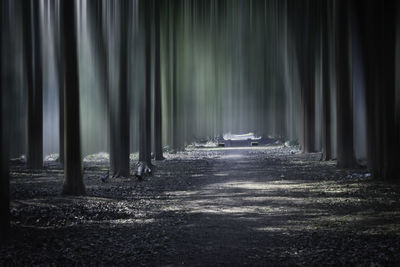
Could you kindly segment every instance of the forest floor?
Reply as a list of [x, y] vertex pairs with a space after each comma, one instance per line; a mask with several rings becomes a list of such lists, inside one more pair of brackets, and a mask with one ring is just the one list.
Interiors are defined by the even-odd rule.
[[99, 178], [106, 173], [109, 164], [104, 161], [85, 162], [84, 170], [87, 196], [81, 197], [60, 196], [63, 176], [62, 171], [56, 163], [47, 162], [43, 172], [31, 172], [25, 169], [21, 163], [14, 162], [11, 168], [11, 199], [12, 233], [11, 240], [0, 246], [0, 265], [171, 265], [205, 266], [224, 265], [301, 265], [356, 265], [379, 266], [400, 264], [400, 185], [373, 181], [366, 170], [337, 170], [334, 162], [319, 162], [320, 154], [301, 154], [296, 149], [277, 146], [248, 148], [194, 149], [175, 154], [166, 154], [166, 160], [155, 164], [154, 174], [140, 182], [135, 178], [115, 178], [104, 184]]

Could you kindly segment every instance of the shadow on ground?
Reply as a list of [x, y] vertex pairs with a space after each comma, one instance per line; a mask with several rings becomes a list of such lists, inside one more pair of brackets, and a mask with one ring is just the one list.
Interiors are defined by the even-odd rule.
[[167, 160], [157, 163], [155, 174], [142, 182], [129, 178], [114, 179], [105, 184], [98, 179], [107, 169], [107, 163], [85, 163], [85, 180], [88, 195], [84, 197], [63, 197], [59, 195], [62, 183], [62, 172], [56, 164], [50, 164], [43, 172], [30, 174], [21, 164], [12, 166], [11, 194], [12, 198], [12, 239], [0, 248], [1, 264], [67, 264], [96, 265], [100, 264], [173, 265], [345, 265], [392, 265], [400, 262], [400, 240], [399, 233], [400, 189], [398, 185], [373, 182], [365, 170], [337, 170], [332, 162], [319, 162], [319, 154], [300, 154], [291, 148], [275, 147], [259, 147], [251, 149], [196, 149], [172, 155], [167, 155]]

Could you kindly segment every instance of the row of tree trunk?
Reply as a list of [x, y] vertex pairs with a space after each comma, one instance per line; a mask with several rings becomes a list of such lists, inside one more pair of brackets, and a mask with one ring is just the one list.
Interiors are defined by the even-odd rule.
[[[127, 46], [129, 35], [129, 11], [132, 7], [129, 1], [124, 0], [118, 2], [120, 18], [120, 57], [119, 88], [111, 88], [108, 77], [108, 65], [107, 38], [104, 34], [102, 19], [102, 10], [106, 8], [102, 2], [92, 3], [94, 9], [89, 11], [92, 17], [92, 22], [97, 24], [93, 29], [99, 29], [95, 36], [101, 40], [99, 57], [102, 64], [104, 81], [109, 101], [108, 105], [110, 128], [110, 166], [112, 175], [128, 177], [130, 173], [129, 158], [129, 106], [128, 63], [129, 51]], [[64, 165], [64, 158], [68, 157], [67, 150], [77, 151], [80, 159], [79, 117], [79, 91], [76, 49], [76, 39], [77, 31], [74, 16], [65, 17], [65, 12], [77, 13], [75, 8], [68, 6], [74, 4], [61, 0], [59, 27], [55, 27], [55, 37], [57, 54], [59, 88], [60, 126], [60, 162]], [[28, 117], [27, 164], [30, 169], [39, 169], [43, 167], [43, 121], [41, 47], [41, 42], [39, 16], [39, 10], [32, 1], [22, 1], [24, 33], [24, 50], [27, 82], [28, 108]], [[161, 89], [160, 44], [160, 4], [158, 0], [141, 2], [144, 25], [146, 65], [146, 83], [142, 98], [140, 112], [140, 160], [151, 166], [151, 132], [152, 112], [151, 108], [152, 64], [151, 37], [154, 36], [154, 117], [154, 155], [156, 160], [163, 159], [161, 136]], [[117, 92], [117, 101], [111, 101], [111, 92]], [[68, 101], [74, 101], [75, 106], [71, 104], [67, 105]], [[71, 133], [67, 127], [75, 129]], [[77, 162], [74, 155], [74, 166]], [[75, 137], [67, 137], [68, 133]], [[79, 162], [77, 170], [81, 168]], [[70, 87], [78, 89], [75, 90], [69, 89]], [[72, 28], [75, 33], [70, 33]], [[70, 165], [65, 161], [66, 166]]]
[[[322, 112], [321, 135], [323, 160], [329, 160], [333, 158], [333, 149], [331, 139], [333, 124], [331, 120], [331, 111], [336, 110], [336, 157], [338, 167], [345, 168], [357, 167], [354, 149], [353, 95], [352, 82], [352, 63], [351, 38], [360, 38], [362, 63], [366, 97], [367, 121], [368, 167], [376, 178], [383, 179], [396, 179], [398, 175], [398, 165], [396, 161], [396, 154], [399, 150], [399, 120], [396, 116], [395, 74], [396, 14], [398, 7], [395, 1], [381, 1], [373, 0], [361, 1], [331, 0], [325, 1], [307, 0], [300, 3], [290, 3], [288, 12], [292, 15], [292, 27], [296, 44], [301, 80], [302, 111], [301, 118], [302, 131], [300, 143], [304, 152], [316, 152], [315, 123], [315, 65], [319, 47], [321, 49], [322, 75]], [[335, 79], [336, 109], [331, 108], [331, 79]], [[296, 31], [299, 24], [303, 27], [301, 31]], [[329, 55], [333, 51], [333, 58]], [[333, 71], [329, 66], [334, 66]]]

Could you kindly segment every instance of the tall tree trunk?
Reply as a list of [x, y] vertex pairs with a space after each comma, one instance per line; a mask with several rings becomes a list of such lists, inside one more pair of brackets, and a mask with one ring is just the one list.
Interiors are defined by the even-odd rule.
[[2, 46], [3, 42], [2, 38], [4, 29], [3, 28], [3, 18], [4, 20], [3, 11], [3, 2], [0, 2], [0, 66], [0, 130], [1, 128], [0, 135], [0, 191], [0, 240], [5, 240], [8, 236], [10, 223], [9, 202], [9, 183], [8, 160], [7, 151], [6, 146], [5, 133], [4, 129], [6, 128], [3, 121], [3, 106], [2, 108], [3, 100], [3, 86], [2, 73], [3, 75], [2, 66]]
[[329, 26], [328, 22], [330, 18], [329, 13], [332, 7], [332, 1], [328, 0], [322, 2], [322, 10], [321, 14], [322, 30], [322, 58], [322, 80], [323, 78], [322, 87], [322, 160], [328, 160], [332, 159], [331, 138], [331, 117], [330, 110], [331, 112], [330, 101], [330, 65], [329, 54], [330, 50], [329, 41]]
[[162, 2], [164, 3], [163, 10], [165, 10], [163, 23], [164, 27], [164, 33], [165, 53], [164, 59], [165, 59], [164, 69], [165, 79], [165, 103], [166, 103], [165, 110], [166, 113], [164, 117], [167, 120], [165, 129], [166, 131], [166, 142], [170, 145], [172, 144], [172, 140], [171, 129], [172, 131], [171, 122], [171, 107], [172, 109], [171, 100], [171, 65], [171, 47], [170, 24], [171, 15], [170, 4], [171, 6], [170, 0]]
[[109, 143], [110, 149], [110, 161], [111, 169], [115, 169], [114, 156], [113, 130], [113, 126], [111, 118], [111, 102], [109, 96], [110, 92], [108, 64], [107, 38], [103, 16], [104, 12], [107, 8], [104, 1], [88, 1], [88, 21], [89, 21], [91, 37], [97, 45], [95, 46], [95, 50], [96, 56], [98, 60], [99, 69], [99, 76], [103, 99], [102, 104], [106, 107], [106, 111], [108, 124]]
[[119, 115], [118, 122], [118, 136], [119, 146], [117, 167], [117, 171], [115, 174], [118, 176], [129, 177], [130, 174], [129, 169], [129, 154], [130, 150], [129, 141], [129, 110], [128, 87], [128, 78], [127, 74], [128, 68], [128, 52], [127, 48], [128, 36], [128, 20], [129, 16], [128, 12], [129, 8], [129, 2], [125, 0], [121, 0], [120, 3], [121, 10], [120, 11], [120, 28], [121, 32], [120, 36], [121, 40], [120, 49], [120, 79], [118, 115]]
[[145, 87], [142, 96], [143, 101], [140, 101], [140, 128], [139, 133], [140, 137], [139, 152], [139, 161], [146, 163], [149, 166], [151, 166], [151, 1], [144, 1], [143, 6], [145, 14], [144, 20], [145, 48]]
[[368, 155], [368, 166], [375, 178], [387, 180], [399, 178], [399, 166], [396, 153], [399, 149], [398, 130], [395, 117], [395, 51], [396, 17], [397, 5], [395, 1], [382, 1], [369, 0], [363, 1], [363, 5], [354, 8], [358, 13], [362, 49], [363, 61], [365, 68], [365, 79], [367, 108], [367, 133]]
[[352, 90], [350, 84], [349, 47], [349, 13], [348, 15], [349, 7], [347, 0], [337, 0], [335, 8], [335, 25], [336, 29], [335, 44], [336, 51], [335, 55], [336, 59], [336, 86], [337, 106], [336, 110], [337, 114], [337, 166], [343, 168], [350, 168], [356, 166], [353, 141], [353, 121], [352, 98]]
[[[128, 33], [128, 18], [129, 4], [126, 0], [122, 0], [117, 2], [111, 2], [110, 5], [118, 5], [120, 22], [119, 26], [120, 32], [120, 38], [119, 61], [120, 65], [119, 76], [119, 84], [118, 88], [113, 89], [109, 83], [107, 87], [109, 88], [108, 97], [108, 105], [110, 132], [110, 162], [112, 175], [115, 177], [129, 177], [129, 154], [130, 150], [129, 143], [129, 110], [128, 87], [128, 77], [127, 73], [128, 63], [127, 51]], [[102, 69], [107, 77], [108, 74], [108, 60], [104, 59], [102, 63], [107, 65]], [[104, 38], [102, 46], [103, 50], [106, 46], [106, 41]], [[107, 57], [107, 51], [101, 55]], [[106, 81], [108, 84], [108, 79]]]
[[28, 99], [27, 104], [27, 132], [27, 166], [31, 169], [39, 169], [43, 167], [43, 92], [41, 46], [39, 7], [39, 3], [28, 0], [23, 1], [23, 10], [24, 46], [24, 51], [27, 80], [27, 95]]
[[64, 80], [63, 57], [63, 40], [61, 32], [62, 22], [62, 12], [60, 9], [59, 1], [55, 1], [54, 5], [55, 9], [54, 11], [57, 16], [57, 27], [54, 27], [54, 34], [56, 41], [56, 45], [57, 57], [56, 55], [57, 68], [59, 96], [59, 161], [63, 166], [64, 162]]
[[[9, 183], [8, 160], [8, 155], [6, 147], [5, 133], [4, 129], [7, 127], [4, 127], [2, 103], [3, 99], [3, 88], [0, 88], [0, 130], [1, 128], [0, 137], [0, 190], [0, 240], [5, 240], [8, 236], [10, 223], [9, 202], [10, 204], [9, 193]], [[0, 75], [0, 87], [2, 87], [1, 75]], [[0, 63], [2, 59], [0, 55]], [[0, 3], [0, 7], [1, 5], [4, 3]], [[0, 29], [2, 29], [1, 26], [0, 24]], [[2, 12], [1, 8], [0, 12]], [[1, 63], [0, 68], [1, 70]]]
[[296, 53], [298, 58], [301, 92], [301, 115], [300, 113], [301, 127], [300, 142], [303, 152], [315, 152], [315, 44], [316, 4], [317, 0], [308, 0], [304, 2], [298, 1], [288, 2], [288, 8], [289, 16], [292, 21], [292, 29], [296, 43]]
[[164, 160], [163, 154], [162, 147], [162, 110], [161, 103], [162, 105], [161, 98], [161, 71], [160, 48], [160, 0], [155, 0], [154, 20], [155, 32], [155, 54], [154, 52], [155, 59], [154, 82], [154, 134], [155, 160]]
[[65, 109], [64, 126], [65, 133], [64, 146], [65, 155], [64, 170], [64, 177], [63, 194], [72, 195], [81, 195], [85, 194], [85, 187], [83, 181], [80, 139], [79, 94], [79, 81], [77, 56], [76, 13], [74, 5], [75, 1], [62, 0], [63, 22], [62, 32], [64, 35], [64, 60], [65, 64], [64, 69], [65, 84], [64, 91], [64, 105]]
[[178, 14], [178, 6], [180, 2], [174, 0], [172, 5], [173, 9], [172, 35], [172, 94], [172, 147], [173, 151], [177, 151], [179, 147], [178, 142], [178, 137], [177, 104], [177, 28], [178, 18], [177, 20]]

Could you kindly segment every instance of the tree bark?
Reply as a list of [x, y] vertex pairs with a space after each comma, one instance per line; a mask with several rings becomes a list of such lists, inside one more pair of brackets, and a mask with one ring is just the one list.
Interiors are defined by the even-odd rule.
[[115, 156], [114, 147], [114, 127], [113, 122], [111, 118], [112, 114], [111, 112], [112, 104], [109, 95], [110, 95], [109, 72], [108, 68], [109, 64], [108, 62], [107, 37], [105, 27], [103, 19], [103, 11], [107, 9], [103, 1], [88, 1], [88, 20], [90, 24], [91, 32], [90, 30], [91, 37], [97, 45], [94, 47], [96, 48], [95, 52], [98, 59], [99, 71], [99, 76], [101, 87], [103, 99], [103, 104], [106, 108], [107, 119], [108, 123], [109, 144], [110, 162], [110, 169], [112, 170], [117, 169], [114, 160]]
[[177, 112], [177, 25], [178, 21], [177, 19], [178, 13], [178, 9], [179, 1], [173, 1], [173, 10], [172, 41], [172, 98], [172, 136], [172, 148], [175, 153], [179, 149], [178, 138], [178, 132], [177, 127], [178, 129]]
[[125, 177], [129, 177], [130, 173], [129, 168], [129, 154], [130, 150], [129, 141], [129, 110], [128, 87], [128, 77], [127, 73], [128, 69], [128, 51], [127, 46], [128, 38], [128, 20], [129, 16], [128, 12], [129, 8], [129, 2], [125, 0], [120, 0], [121, 9], [120, 20], [121, 39], [120, 50], [120, 77], [119, 100], [119, 104], [118, 111], [119, 119], [118, 123], [119, 151], [116, 153], [119, 153], [117, 167], [117, 171], [114, 175]]
[[355, 166], [356, 164], [353, 141], [353, 120], [352, 97], [352, 89], [350, 85], [349, 47], [349, 6], [347, 0], [337, 0], [335, 8], [335, 27], [336, 37], [335, 35], [336, 79], [336, 87], [337, 105], [336, 109], [337, 115], [337, 165], [341, 168], [350, 168]]
[[154, 84], [154, 134], [155, 160], [163, 160], [162, 141], [162, 120], [161, 83], [161, 71], [160, 48], [160, 0], [155, 0], [154, 20], [155, 30], [155, 50], [154, 57], [155, 55]]
[[55, 7], [55, 11], [57, 15], [57, 23], [58, 21], [57, 27], [54, 27], [54, 34], [56, 41], [56, 47], [57, 55], [56, 59], [57, 63], [58, 84], [59, 102], [59, 158], [58, 160], [63, 166], [64, 162], [64, 84], [64, 80], [63, 57], [63, 40], [61, 32], [62, 22], [62, 13], [60, 9], [60, 5], [59, 5], [57, 1], [54, 5]]
[[[0, 176], [1, 174], [0, 181], [0, 240], [5, 240], [8, 236], [10, 225], [10, 216], [9, 207], [10, 203], [9, 194], [9, 178], [7, 150], [6, 147], [5, 133], [3, 129], [5, 129], [4, 125], [2, 108], [3, 88], [1, 88], [0, 95], [0, 126], [1, 130], [0, 135]], [[2, 86], [1, 74], [0, 76], [0, 88]], [[2, 59], [0, 55], [0, 63]], [[0, 29], [2, 29], [1, 26], [0, 24]], [[2, 11], [0, 8], [0, 12]], [[1, 63], [0, 66], [1, 69]]]
[[139, 161], [143, 162], [147, 164], [147, 166], [151, 166], [151, 100], [151, 1], [144, 1], [143, 5], [145, 17], [144, 18], [145, 51], [145, 87], [142, 96], [143, 101], [140, 101], [140, 128], [139, 132], [140, 136], [139, 153]]
[[85, 187], [83, 182], [81, 152], [80, 142], [79, 91], [79, 83], [77, 55], [76, 18], [76, 14], [74, 5], [75, 1], [62, 0], [63, 21], [64, 47], [64, 60], [65, 64], [64, 69], [65, 84], [64, 91], [64, 105], [65, 109], [64, 126], [65, 133], [64, 146], [65, 155], [64, 170], [64, 183], [62, 193], [68, 195], [85, 195]]
[[23, 13], [24, 43], [24, 52], [27, 83], [27, 128], [27, 167], [30, 169], [39, 169], [43, 167], [43, 89], [41, 45], [39, 7], [39, 3], [28, 0], [23, 1]]
[[292, 21], [292, 29], [296, 43], [296, 53], [298, 58], [301, 92], [301, 113], [300, 115], [301, 124], [300, 144], [304, 153], [315, 152], [315, 69], [315, 44], [316, 18], [316, 0], [308, 0], [304, 2], [296, 1], [288, 2], [288, 11]]
[[361, 38], [363, 61], [365, 68], [365, 79], [367, 108], [367, 132], [368, 154], [368, 166], [375, 178], [384, 180], [399, 179], [399, 170], [396, 153], [398, 153], [400, 147], [398, 138], [399, 133], [395, 116], [395, 70], [396, 16], [397, 6], [395, 1], [382, 1], [368, 0], [361, 3], [363, 4], [354, 8], [358, 13], [358, 22]]
[[[4, 124], [3, 117], [3, 83], [2, 76], [3, 78], [2, 63], [2, 55], [1, 44], [3, 43], [2, 36], [4, 35], [0, 33], [0, 130], [1, 128], [0, 135], [0, 191], [0, 241], [4, 240], [8, 237], [10, 225], [10, 216], [9, 207], [10, 203], [9, 194], [9, 183], [8, 160], [8, 155], [6, 147], [5, 133], [4, 129], [6, 128]], [[1, 33], [3, 33], [3, 6], [4, 2], [0, 2], [0, 29]]]
[[[129, 154], [130, 150], [129, 143], [129, 110], [128, 87], [128, 77], [127, 73], [128, 69], [127, 45], [128, 39], [128, 11], [129, 9], [127, 0], [123, 0], [110, 3], [113, 5], [119, 5], [119, 14], [120, 22], [119, 26], [120, 32], [119, 66], [120, 64], [119, 75], [119, 86], [113, 91], [110, 84], [107, 86], [109, 90], [108, 95], [108, 103], [110, 134], [110, 158], [111, 172], [113, 177], [129, 177], [130, 173], [129, 166]], [[104, 59], [101, 64], [107, 64], [103, 70], [108, 77], [108, 60]], [[108, 57], [107, 52], [103, 52], [101, 56]], [[106, 47], [105, 40], [104, 38], [102, 47]], [[108, 83], [108, 79], [104, 82]]]
[[333, 3], [329, 0], [326, 1], [322, 1], [322, 10], [321, 14], [322, 30], [322, 80], [323, 78], [322, 87], [322, 160], [328, 160], [332, 159], [331, 138], [331, 117], [330, 110], [331, 112], [330, 101], [330, 67], [329, 53], [330, 49], [329, 34], [329, 26], [328, 22], [330, 18], [329, 13]]

